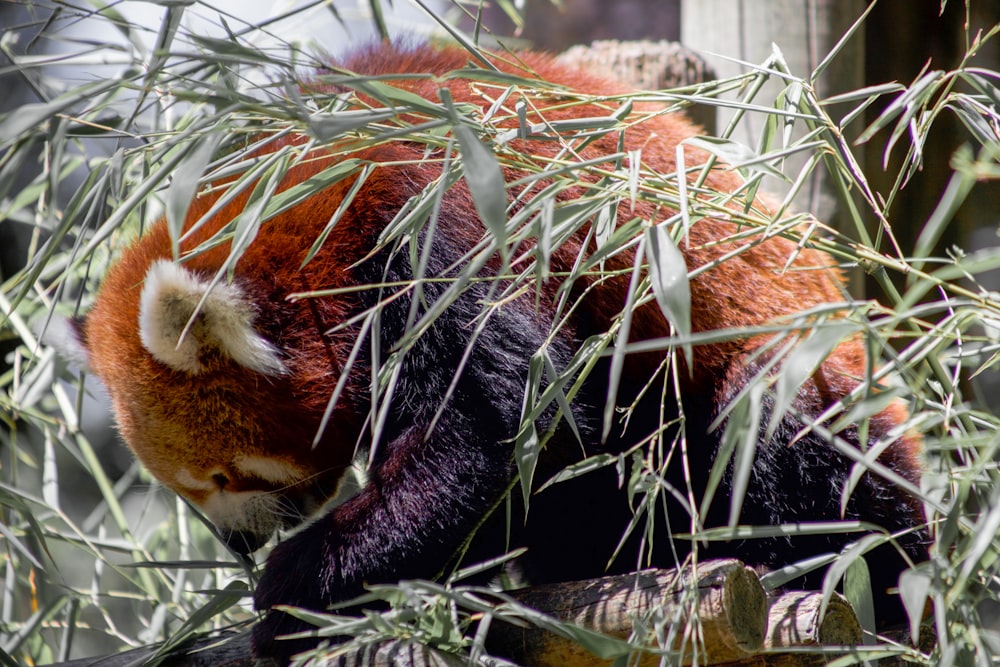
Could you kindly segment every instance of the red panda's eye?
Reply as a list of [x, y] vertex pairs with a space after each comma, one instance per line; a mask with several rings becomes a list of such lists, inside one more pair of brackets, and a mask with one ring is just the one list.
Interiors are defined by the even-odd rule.
[[227, 485], [229, 484], [229, 480], [227, 476], [221, 473], [217, 473], [212, 475], [212, 480], [216, 483], [220, 490], [224, 490]]

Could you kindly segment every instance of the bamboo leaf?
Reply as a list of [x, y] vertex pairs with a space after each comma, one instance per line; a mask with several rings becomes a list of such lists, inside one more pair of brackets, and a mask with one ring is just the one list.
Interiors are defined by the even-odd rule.
[[481, 221], [494, 237], [499, 248], [504, 248], [506, 237], [506, 210], [507, 206], [506, 185], [499, 163], [489, 147], [477, 137], [475, 132], [465, 125], [459, 124], [454, 129], [462, 154], [461, 166], [463, 175], [468, 185]]
[[193, 201], [203, 174], [208, 164], [215, 155], [224, 137], [223, 132], [211, 132], [188, 144], [188, 155], [180, 162], [172, 174], [172, 178], [165, 197], [165, 214], [167, 227], [173, 244], [173, 257], [179, 257], [179, 243], [187, 213]]
[[857, 615], [862, 628], [867, 631], [869, 637], [874, 636], [877, 630], [873, 596], [873, 585], [869, 569], [865, 559], [860, 557], [853, 560], [845, 570], [843, 587], [844, 595], [851, 604]]
[[528, 510], [530, 498], [532, 493], [534, 474], [537, 467], [540, 451], [540, 441], [534, 420], [528, 416], [537, 402], [537, 395], [544, 372], [544, 359], [540, 353], [535, 353], [530, 359], [525, 391], [523, 396], [521, 427], [515, 439], [514, 448], [514, 457], [517, 467], [525, 510]]
[[569, 465], [563, 468], [555, 475], [544, 483], [538, 488], [538, 493], [553, 485], [588, 474], [596, 470], [615, 464], [618, 460], [618, 456], [607, 454], [602, 454], [589, 457], [577, 463]]
[[[724, 442], [723, 447], [734, 450], [735, 454], [732, 466], [732, 478], [730, 496], [729, 527], [735, 529], [738, 524], [746, 494], [752, 477], [760, 438], [760, 423], [763, 411], [763, 399], [766, 388], [765, 382], [757, 382], [750, 388], [743, 401], [745, 405], [738, 411], [734, 411], [728, 420], [724, 434], [724, 440], [732, 440], [732, 443]], [[702, 508], [707, 512], [708, 506]], [[715, 472], [715, 464], [713, 468], [713, 476]]]
[[901, 572], [899, 583], [900, 597], [907, 614], [909, 621], [910, 637], [916, 637], [920, 635], [919, 629], [925, 613], [926, 607], [932, 588], [932, 576], [924, 564]]
[[[650, 282], [657, 302], [662, 312], [680, 335], [685, 336], [691, 333], [691, 296], [685, 259], [672, 240], [668, 230], [664, 225], [653, 225], [645, 229], [646, 251], [649, 261]], [[685, 351], [690, 361], [690, 347]]]
[[751, 173], [762, 173], [783, 180], [788, 180], [784, 174], [766, 162], [765, 159], [771, 159], [771, 156], [762, 157], [750, 147], [734, 140], [714, 137], [700, 136], [686, 139], [685, 143], [702, 149], [721, 159], [728, 166], [735, 169], [744, 169]]
[[308, 126], [312, 135], [322, 142], [327, 142], [339, 138], [346, 133], [355, 131], [368, 126], [394, 117], [398, 111], [394, 109], [384, 109], [382, 110], [354, 110], [314, 114], [308, 121]]
[[14, 141], [30, 131], [43, 127], [52, 118], [79, 104], [90, 101], [95, 97], [122, 84], [119, 79], [109, 81], [101, 81], [81, 86], [49, 102], [24, 104], [0, 117], [0, 146]]
[[391, 35], [382, 10], [382, 0], [369, 0], [369, 6], [373, 23], [381, 40], [386, 41], [391, 40]]
[[[951, 176], [944, 192], [934, 209], [933, 213], [921, 229], [914, 250], [915, 259], [912, 263], [915, 269], [922, 269], [925, 265], [922, 259], [928, 257], [943, 233], [947, 224], [953, 220], [958, 209], [967, 198], [975, 183], [975, 179], [973, 175], [957, 169]], [[970, 148], [964, 147], [959, 149], [955, 159], [959, 161], [969, 162], [972, 158]], [[916, 277], [912, 275], [907, 278], [911, 283]]]
[[[356, 174], [356, 178], [328, 222], [319, 233], [306, 255], [300, 267], [304, 267], [312, 260], [322, 247], [329, 235], [348, 210], [369, 176], [376, 167], [370, 164], [365, 165], [359, 170], [357, 166], [360, 162], [352, 159], [339, 163], [329, 170], [324, 171], [319, 178], [314, 177], [309, 181], [314, 181], [313, 186], [319, 185], [325, 187], [350, 175]], [[311, 192], [303, 192], [305, 198], [314, 194], [319, 190], [315, 190]], [[274, 197], [272, 203], [278, 198]], [[284, 192], [290, 194], [288, 190]]]

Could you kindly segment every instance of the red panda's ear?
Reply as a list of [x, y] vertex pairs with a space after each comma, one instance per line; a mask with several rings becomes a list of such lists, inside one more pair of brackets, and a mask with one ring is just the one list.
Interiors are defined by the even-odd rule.
[[191, 374], [198, 374], [204, 370], [202, 359], [204, 352], [215, 350], [243, 366], [266, 375], [277, 375], [286, 371], [277, 350], [252, 327], [255, 311], [237, 285], [217, 284], [213, 286], [186, 269], [170, 261], [158, 259], [148, 270], [141, 295], [139, 322], [141, 342], [154, 358], [173, 369]]

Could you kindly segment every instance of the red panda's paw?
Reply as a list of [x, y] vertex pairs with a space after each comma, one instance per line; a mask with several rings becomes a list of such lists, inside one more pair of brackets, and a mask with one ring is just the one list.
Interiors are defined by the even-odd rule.
[[272, 550], [254, 595], [255, 608], [265, 614], [254, 627], [252, 633], [252, 649], [257, 658], [271, 658], [280, 665], [287, 664], [292, 656], [316, 646], [320, 640], [316, 638], [283, 639], [288, 635], [316, 630], [316, 626], [272, 607], [282, 605], [322, 612], [330, 604], [328, 587], [320, 583], [334, 579], [330, 571], [334, 566], [332, 559], [325, 557], [328, 552], [323, 540], [317, 541], [308, 539], [312, 531], [306, 530], [279, 544]]
[[300, 620], [282, 611], [270, 610], [251, 630], [251, 645], [254, 657], [260, 660], [269, 659], [279, 665], [288, 665], [293, 656], [316, 647], [320, 640], [314, 637], [295, 639], [284, 638], [290, 635], [315, 630], [315, 626]]

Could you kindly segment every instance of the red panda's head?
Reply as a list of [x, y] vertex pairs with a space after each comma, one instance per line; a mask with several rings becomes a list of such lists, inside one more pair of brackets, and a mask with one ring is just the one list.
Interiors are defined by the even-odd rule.
[[318, 508], [336, 486], [352, 452], [315, 451], [311, 446], [321, 419], [316, 410], [303, 407], [302, 380], [293, 351], [280, 349], [259, 332], [274, 317], [252, 299], [246, 288], [252, 285], [252, 278], [213, 282], [213, 275], [157, 255], [156, 232], [129, 249], [107, 277], [95, 303], [79, 331], [87, 363], [108, 388], [122, 436], [153, 476], [197, 506], [216, 526], [234, 549], [245, 552], [260, 546], [280, 525], [290, 525]]

